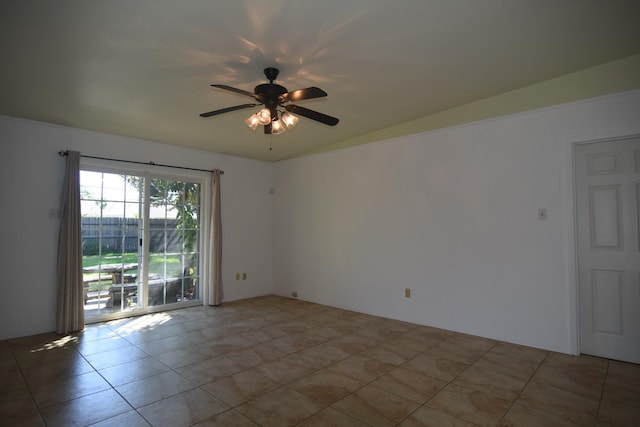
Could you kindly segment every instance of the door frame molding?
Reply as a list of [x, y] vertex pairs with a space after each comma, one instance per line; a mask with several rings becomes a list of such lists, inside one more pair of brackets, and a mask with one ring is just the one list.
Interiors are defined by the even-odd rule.
[[576, 150], [578, 146], [590, 144], [613, 142], [640, 137], [640, 129], [627, 133], [619, 134], [615, 136], [605, 136], [592, 138], [578, 139], [574, 139], [564, 147], [568, 147], [569, 162], [570, 162], [568, 182], [570, 182], [571, 205], [567, 216], [571, 223], [569, 229], [572, 235], [568, 240], [569, 246], [567, 253], [569, 262], [568, 281], [569, 285], [569, 300], [574, 302], [570, 308], [569, 325], [569, 337], [570, 341], [569, 346], [573, 355], [581, 355], [581, 350], [580, 297], [578, 240], [577, 199], [576, 158]]

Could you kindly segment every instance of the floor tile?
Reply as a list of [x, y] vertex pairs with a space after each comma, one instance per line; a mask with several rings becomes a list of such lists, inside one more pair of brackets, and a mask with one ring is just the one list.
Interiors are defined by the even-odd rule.
[[244, 416], [235, 410], [229, 410], [193, 425], [192, 427], [259, 427], [259, 425]]
[[145, 357], [147, 358], [140, 359], [103, 369], [97, 371], [114, 387], [121, 385], [143, 378], [164, 372], [170, 370], [167, 366], [150, 357]]
[[435, 344], [442, 342], [451, 337], [453, 337], [457, 334], [455, 332], [449, 331], [442, 329], [426, 326], [419, 325], [410, 331], [406, 332], [404, 335], [425, 343], [429, 343], [433, 342]]
[[85, 359], [97, 370], [117, 365], [139, 359], [143, 359], [149, 356], [145, 353], [136, 347], [132, 346], [125, 349], [117, 349], [85, 356]]
[[511, 400], [515, 399], [525, 386], [527, 381], [519, 379], [497, 372], [483, 369], [475, 366], [471, 366], [452, 381], [452, 383], [475, 390], [482, 391], [507, 400]]
[[464, 363], [423, 353], [403, 364], [402, 367], [425, 375], [449, 382], [466, 369], [467, 369], [469, 365]]
[[139, 413], [154, 427], [167, 427], [188, 426], [207, 419], [230, 408], [203, 390], [196, 388], [153, 403], [138, 409]]
[[603, 399], [613, 402], [640, 408], [640, 365], [636, 365], [627, 363], [611, 361], [608, 366], [607, 377], [605, 381]]
[[48, 427], [59, 427], [82, 426], [92, 424], [130, 411], [133, 409], [113, 388], [66, 402], [41, 409], [41, 414]]
[[436, 410], [426, 407], [421, 407], [400, 423], [398, 427], [440, 427], [444, 426], [455, 427], [476, 427], [477, 425]]
[[599, 368], [587, 365], [579, 366], [575, 365], [563, 367], [551, 366], [543, 364], [532, 377], [533, 382], [549, 385], [562, 389], [574, 392], [589, 397], [596, 398], [600, 398], [604, 384], [605, 376], [605, 372]]
[[2, 381], [0, 381], [0, 394], [5, 393], [10, 393], [19, 388], [23, 388], [27, 391], [27, 387], [21, 370], [16, 360], [11, 355], [12, 359], [4, 361], [0, 364], [0, 372], [2, 377]]
[[354, 335], [360, 336], [379, 341], [381, 342], [397, 336], [399, 332], [380, 326], [376, 325], [366, 326], [367, 327], [360, 328], [353, 332]]
[[447, 338], [445, 342], [460, 345], [471, 349], [478, 350], [483, 352], [487, 352], [496, 345], [497, 341], [491, 339], [475, 336], [464, 334], [456, 334], [448, 338]]
[[105, 420], [91, 425], [91, 427], [124, 427], [122, 426], [131, 427], [150, 427], [150, 424], [136, 411], [130, 411], [125, 413]]
[[326, 342], [327, 346], [341, 352], [346, 357], [352, 356], [378, 344], [381, 341], [374, 339], [353, 335], [345, 335]]
[[281, 357], [285, 356], [285, 353], [262, 344], [258, 344], [238, 350], [228, 354], [228, 355], [237, 365], [243, 369], [246, 369], [257, 366], [263, 363], [271, 361]]
[[475, 362], [474, 366], [508, 375], [517, 378], [524, 380], [527, 380], [534, 374], [540, 363], [535, 361], [525, 360], [521, 358], [517, 358], [495, 351], [492, 349]]
[[359, 329], [360, 326], [357, 323], [346, 320], [333, 320], [335, 321], [324, 324], [323, 326], [332, 330], [340, 336], [352, 334], [354, 332]]
[[385, 344], [404, 348], [415, 351], [418, 353], [425, 351], [431, 347], [431, 345], [419, 341], [411, 338], [412, 337], [405, 335], [395, 337], [389, 340], [385, 341]]
[[81, 397], [111, 388], [110, 384], [104, 380], [102, 376], [96, 372], [90, 372], [58, 381], [49, 382], [38, 385], [32, 387], [31, 391], [36, 402], [41, 408]]
[[467, 364], [472, 364], [485, 354], [486, 350], [471, 348], [448, 340], [429, 348], [425, 353], [433, 356], [456, 361]]
[[176, 372], [195, 384], [199, 386], [209, 383], [241, 371], [242, 369], [234, 360], [226, 356], [216, 357], [218, 358], [209, 359], [195, 363], [176, 369]]
[[345, 414], [332, 408], [328, 407], [315, 414], [296, 426], [301, 427], [325, 427], [329, 426], [334, 427], [367, 427], [368, 425]]
[[114, 426], [246, 426], [269, 425], [333, 426], [398, 425], [406, 427], [430, 425], [443, 426], [636, 426], [640, 425], [640, 366], [591, 356], [573, 356], [301, 301], [270, 295], [225, 303], [217, 307], [195, 307], [90, 325], [81, 333], [68, 335], [42, 334], [0, 342], [0, 425], [33, 426], [77, 425]]
[[174, 335], [156, 340], [143, 342], [137, 344], [137, 347], [149, 355], [156, 356], [171, 351], [191, 346], [192, 345], [188, 340], [178, 336]]
[[240, 336], [254, 343], [263, 343], [275, 339], [267, 332], [268, 328], [263, 329], [255, 330], [248, 331], [241, 334]]
[[594, 373], [604, 374], [607, 369], [608, 363], [607, 359], [586, 355], [577, 356], [553, 352], [549, 352], [544, 361], [542, 366], [551, 366], [566, 369], [584, 369]]
[[311, 367], [323, 368], [345, 359], [351, 356], [344, 351], [327, 343], [323, 343], [297, 353], [296, 356], [300, 364]]
[[325, 326], [319, 326], [321, 327], [311, 328], [307, 329], [301, 333], [301, 334], [319, 339], [323, 342], [332, 339], [339, 337], [343, 335], [342, 333], [332, 328]]
[[144, 378], [116, 387], [116, 390], [136, 409], [154, 402], [180, 393], [197, 387], [192, 383], [173, 371], [166, 372]]
[[285, 354], [290, 354], [312, 347], [324, 341], [322, 338], [315, 337], [299, 334], [292, 334], [263, 343], [264, 345], [277, 350]]
[[404, 397], [419, 403], [423, 403], [432, 397], [446, 386], [447, 382], [399, 367], [375, 380], [372, 384], [377, 387]]
[[[501, 427], [574, 427], [581, 426], [566, 419], [545, 411], [535, 409], [517, 402], [516, 402], [502, 419], [498, 425]], [[592, 422], [585, 425], [594, 425]]]
[[389, 363], [359, 355], [356, 355], [328, 367], [329, 370], [336, 372], [366, 383], [371, 381], [396, 368], [396, 366]]
[[640, 408], [630, 406], [608, 401], [603, 401], [600, 406], [597, 421], [597, 426], [602, 427], [606, 426], [609, 427], [635, 427], [640, 426]]
[[285, 384], [302, 377], [312, 372], [315, 369], [298, 364], [291, 360], [285, 359], [284, 358], [262, 364], [252, 369], [252, 371], [256, 372], [269, 378], [279, 384]]
[[420, 406], [420, 404], [416, 402], [378, 388], [369, 384], [332, 405], [333, 408], [350, 416], [371, 425], [380, 426], [394, 426]]
[[119, 333], [120, 337], [121, 336], [129, 342], [135, 345], [143, 343], [157, 340], [170, 337], [175, 336], [175, 334], [172, 330], [165, 328], [156, 328], [156, 329]]
[[71, 335], [60, 335], [50, 332], [51, 333], [46, 333], [12, 339], [8, 341], [8, 345], [15, 354], [27, 353], [28, 354], [47, 352], [57, 349], [64, 348], [77, 347], [78, 338]]
[[341, 399], [350, 393], [362, 387], [365, 383], [335, 372], [325, 369], [308, 376], [302, 378], [291, 383], [287, 386], [325, 405], [329, 405]]
[[154, 356], [159, 361], [168, 367], [174, 369], [198, 362], [200, 362], [214, 357], [209, 350], [198, 345], [193, 345], [185, 348], [181, 348], [165, 352]]
[[1, 425], [19, 425], [24, 422], [27, 425], [32, 422], [36, 423], [41, 422], [40, 417], [36, 403], [34, 402], [27, 386], [23, 383], [14, 390], [0, 393], [0, 417]]
[[279, 334], [282, 336], [289, 336], [293, 334], [297, 334], [303, 332], [307, 327], [303, 325], [298, 321], [289, 321], [285, 322], [279, 323], [267, 327], [274, 333]]
[[113, 336], [96, 340], [80, 342], [77, 347], [77, 351], [85, 357], [108, 351], [115, 350], [134, 349], [133, 344], [118, 336]]
[[104, 324], [95, 324], [93, 325], [87, 325], [83, 331], [78, 333], [72, 334], [73, 336], [77, 337], [79, 342], [86, 342], [93, 341], [106, 338], [112, 338], [117, 336], [116, 332], [111, 329], [111, 328]]
[[574, 392], [531, 381], [524, 389], [518, 399], [520, 403], [527, 407], [546, 412], [551, 413], [580, 425], [587, 425], [593, 422], [597, 414], [599, 402], [599, 398], [589, 397]]
[[32, 409], [21, 411], [9, 417], [4, 417], [0, 414], [0, 425], [12, 426], [19, 427], [45, 427], [45, 424], [38, 410], [34, 406]]
[[261, 425], [266, 427], [270, 426], [277, 427], [292, 426], [308, 418], [323, 408], [323, 405], [304, 395], [286, 387], [283, 387], [263, 395], [236, 408], [236, 410], [248, 418]]
[[34, 386], [42, 383], [60, 380], [71, 377], [94, 371], [93, 367], [79, 354], [74, 350], [68, 349], [28, 355], [18, 359], [19, 364], [25, 379], [30, 386]]
[[489, 351], [509, 356], [514, 358], [533, 362], [540, 363], [545, 359], [548, 353], [547, 351], [531, 347], [528, 347], [510, 343], [499, 342]]
[[511, 401], [503, 399], [487, 393], [451, 384], [439, 393], [425, 405], [429, 407], [479, 425], [482, 426], [495, 426], [511, 405]]
[[385, 342], [365, 350], [359, 355], [361, 355], [395, 365], [401, 365], [421, 352], [417, 350], [408, 348]]
[[271, 379], [253, 371], [244, 371], [208, 384], [203, 385], [202, 388], [214, 396], [228, 405], [234, 407], [257, 397], [278, 387], [278, 383]]

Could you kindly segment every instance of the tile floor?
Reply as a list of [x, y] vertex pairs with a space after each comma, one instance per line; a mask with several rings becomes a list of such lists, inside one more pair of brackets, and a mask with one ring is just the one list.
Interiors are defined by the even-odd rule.
[[45, 334], [0, 342], [0, 426], [255, 426], [537, 426], [640, 426], [640, 366], [592, 357], [575, 357], [274, 296], [268, 296], [223, 304], [219, 307], [196, 307], [88, 326], [83, 333], [67, 337]]

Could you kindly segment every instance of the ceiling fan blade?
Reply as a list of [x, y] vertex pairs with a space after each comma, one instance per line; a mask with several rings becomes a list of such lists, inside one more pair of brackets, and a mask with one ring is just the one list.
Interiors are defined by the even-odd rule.
[[260, 104], [241, 104], [243, 105], [232, 106], [234, 107], [229, 107], [204, 113], [200, 114], [201, 117], [205, 118], [233, 111], [254, 107]]
[[328, 96], [326, 95], [328, 94], [321, 89], [316, 87], [308, 87], [310, 88], [301, 89], [286, 93], [282, 97], [283, 102], [294, 102], [309, 99], [319, 98]]
[[286, 105], [285, 108], [288, 111], [292, 113], [297, 114], [322, 123], [331, 126], [335, 126], [339, 121], [339, 119], [324, 114], [319, 112], [302, 107], [295, 105]]
[[250, 92], [240, 89], [225, 85], [215, 84], [211, 84], [211, 86], [229, 91], [234, 92], [238, 94], [248, 96], [258, 100], [260, 99], [254, 93]]

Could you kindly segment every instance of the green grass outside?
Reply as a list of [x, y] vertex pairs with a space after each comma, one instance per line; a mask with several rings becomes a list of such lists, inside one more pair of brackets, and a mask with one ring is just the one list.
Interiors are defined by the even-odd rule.
[[[183, 269], [180, 256], [169, 256], [165, 258], [162, 254], [150, 254], [149, 269], [151, 275], [156, 274], [165, 276], [165, 263], [166, 265], [166, 276], [173, 277], [181, 277]], [[83, 267], [89, 267], [103, 264], [138, 263], [138, 253], [126, 253], [124, 254], [106, 254], [90, 256], [83, 256]], [[103, 280], [88, 283], [90, 293], [96, 291], [100, 288], [104, 290], [112, 285], [111, 275], [102, 275]], [[84, 280], [98, 279], [99, 274], [84, 274]], [[127, 271], [128, 274], [138, 274], [139, 270], [136, 269]]]

